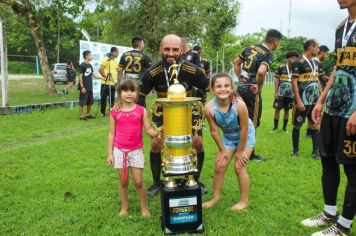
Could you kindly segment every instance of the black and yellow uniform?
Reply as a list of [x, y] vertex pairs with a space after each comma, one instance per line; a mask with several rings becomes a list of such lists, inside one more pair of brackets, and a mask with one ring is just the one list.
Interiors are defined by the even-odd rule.
[[275, 99], [273, 106], [274, 109], [279, 109], [277, 110], [284, 109], [291, 109], [293, 105], [294, 97], [293, 90], [292, 92], [291, 80], [292, 68], [288, 68], [288, 63], [287, 65], [283, 65], [279, 67], [275, 74], [276, 79], [280, 80], [279, 81], [279, 85], [277, 90], [278, 98], [279, 99]]
[[262, 110], [262, 106], [261, 91], [258, 92], [258, 94], [253, 94], [250, 89], [252, 84], [257, 84], [256, 77], [259, 68], [261, 64], [265, 64], [269, 71], [269, 68], [272, 62], [272, 55], [268, 47], [262, 44], [257, 45], [253, 45], [245, 49], [239, 56], [243, 63], [241, 72], [241, 76], [243, 79], [239, 81], [238, 90], [239, 95], [241, 96], [246, 104], [249, 113], [249, 117], [253, 122], [255, 127], [259, 127]]
[[201, 62], [200, 67], [203, 71], [207, 77], [209, 77], [211, 72], [211, 69], [209, 60], [204, 58], [201, 58]]
[[[337, 57], [336, 73], [333, 84], [326, 99], [325, 111], [321, 125], [321, 135], [322, 135], [320, 151], [323, 156], [333, 155], [336, 154], [337, 162], [344, 164], [356, 164], [356, 136], [347, 136], [345, 130], [347, 121], [351, 114], [356, 111], [356, 30], [354, 29], [349, 38], [343, 51], [342, 42], [344, 28], [346, 20], [338, 28], [336, 31], [336, 41], [335, 46]], [[350, 30], [352, 23], [348, 23], [346, 29], [346, 34]]]
[[326, 73], [322, 63], [320, 62], [318, 58], [315, 58], [315, 62], [317, 66], [319, 71], [318, 72], [319, 80], [322, 91], [323, 90], [325, 89], [327, 82], [327, 81], [322, 80], [322, 77], [327, 74]]
[[181, 55], [181, 59], [185, 60], [199, 67], [201, 63], [200, 58], [197, 52], [190, 50], [185, 53]]
[[140, 84], [141, 82], [139, 78], [151, 65], [152, 63], [148, 56], [141, 51], [136, 49], [134, 49], [124, 53], [120, 58], [119, 67], [123, 69], [125, 77], [130, 77], [134, 79]]
[[[323, 188], [324, 204], [332, 206], [336, 206], [338, 188], [340, 180], [340, 175], [339, 164], [343, 164], [345, 173], [347, 177], [347, 183], [342, 213], [342, 217], [352, 221], [355, 215], [356, 209], [356, 135], [347, 136], [346, 131], [346, 125], [349, 118], [356, 110], [356, 23], [345, 20], [339, 26], [336, 31], [335, 50], [337, 55], [336, 66], [336, 74], [331, 88], [326, 99], [325, 108], [321, 123], [320, 134], [320, 152], [323, 170], [322, 183]], [[349, 35], [348, 40], [344, 38]]]
[[292, 79], [298, 80], [299, 95], [305, 107], [305, 111], [299, 111], [296, 104], [294, 104], [293, 111], [293, 124], [295, 128], [300, 128], [304, 122], [306, 117], [311, 120], [311, 113], [320, 95], [319, 91], [318, 82], [318, 71], [319, 73], [317, 62], [313, 59], [309, 60], [304, 56], [297, 59], [292, 65]]

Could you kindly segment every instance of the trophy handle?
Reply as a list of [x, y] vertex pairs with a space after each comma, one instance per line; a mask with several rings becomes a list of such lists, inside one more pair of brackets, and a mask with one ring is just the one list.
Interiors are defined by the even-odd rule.
[[163, 115], [163, 113], [161, 110], [159, 113], [158, 109], [163, 106], [162, 105], [161, 103], [156, 102], [152, 104], [151, 108], [150, 119], [152, 128], [157, 132], [158, 132], [158, 138], [162, 138], [163, 124], [160, 126], [159, 126], [154, 122], [153, 117], [154, 116], [159, 117]]
[[[198, 130], [202, 129], [204, 118], [204, 106], [202, 102], [199, 101], [192, 104], [192, 115], [201, 115], [201, 117], [199, 118], [194, 119], [192, 122], [193, 135], [196, 136], [198, 135]], [[196, 110], [194, 109], [195, 107], [196, 109]]]

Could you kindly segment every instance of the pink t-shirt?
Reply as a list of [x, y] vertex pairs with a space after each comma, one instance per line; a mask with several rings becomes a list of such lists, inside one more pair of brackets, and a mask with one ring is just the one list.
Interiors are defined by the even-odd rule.
[[140, 106], [141, 105], [136, 105], [132, 111], [125, 112], [127, 111], [120, 111], [118, 112], [114, 110], [110, 110], [110, 116], [114, 118], [115, 122], [115, 129], [114, 146], [121, 149], [125, 149], [132, 150], [140, 148], [143, 146], [142, 131], [143, 120], [144, 112], [144, 107]]

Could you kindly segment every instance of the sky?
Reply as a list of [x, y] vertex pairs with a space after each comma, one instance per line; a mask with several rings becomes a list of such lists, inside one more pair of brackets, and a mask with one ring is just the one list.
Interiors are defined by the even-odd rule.
[[[290, 28], [290, 37], [303, 36], [309, 39], [312, 38], [317, 40], [322, 45], [327, 45], [330, 50], [334, 50], [334, 38], [336, 28], [348, 15], [347, 9], [340, 10], [337, 0], [292, 0], [292, 10]], [[235, 34], [242, 35], [249, 33], [260, 32], [261, 28], [269, 29], [273, 28], [281, 31], [283, 35], [287, 35], [288, 30], [289, 0], [240, 0], [241, 6], [239, 17], [239, 22], [235, 30]]]

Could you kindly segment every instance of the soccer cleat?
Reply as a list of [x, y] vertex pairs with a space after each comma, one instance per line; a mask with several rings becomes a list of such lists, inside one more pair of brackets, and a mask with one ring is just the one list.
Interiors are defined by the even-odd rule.
[[206, 187], [202, 182], [198, 182], [199, 185], [201, 189], [201, 193], [203, 194], [207, 194], [208, 192], [207, 188]]
[[147, 195], [150, 197], [156, 196], [160, 191], [160, 184], [156, 182], [154, 182], [149, 188], [147, 192]]
[[95, 117], [91, 115], [86, 116], [87, 119], [95, 119]]
[[250, 160], [255, 161], [266, 161], [267, 159], [261, 156], [254, 154], [256, 155], [251, 156], [250, 159]]
[[320, 156], [318, 152], [312, 152], [312, 155], [311, 155], [314, 160], [320, 160]]
[[323, 212], [311, 218], [306, 219], [302, 221], [300, 223], [306, 227], [313, 227], [327, 225], [330, 223], [334, 223], [337, 221], [338, 217], [337, 215], [333, 216], [325, 212]]
[[291, 154], [292, 157], [298, 157], [299, 155], [299, 151], [297, 150], [293, 150]]
[[284, 134], [285, 133], [290, 133], [285, 129], [283, 129]]
[[271, 133], [275, 133], [279, 131], [278, 130], [277, 128], [273, 128], [273, 131], [272, 129]]
[[87, 118], [85, 117], [80, 117], [80, 120], [87, 120]]
[[105, 113], [101, 113], [101, 117], [105, 118], [106, 116], [106, 114]]
[[350, 230], [345, 228], [343, 231], [338, 225], [332, 225], [332, 226], [325, 229], [326, 230], [319, 231], [315, 233], [312, 234], [312, 236], [350, 236]]
[[305, 134], [305, 138], [311, 138], [311, 135], [307, 133]]

